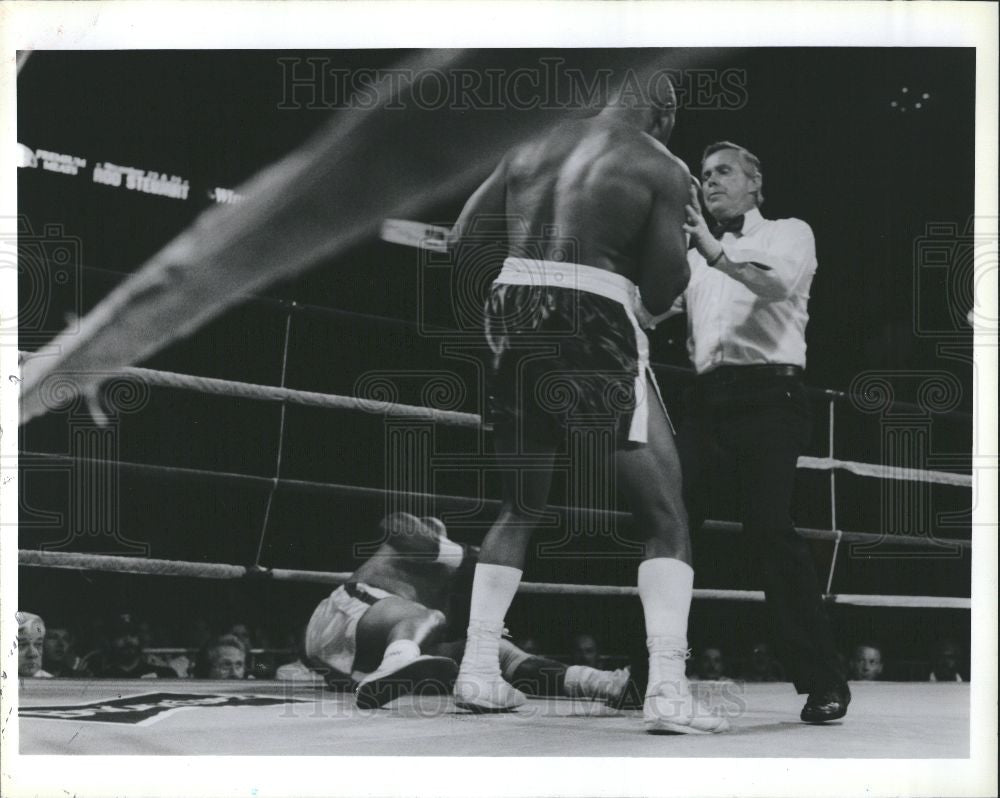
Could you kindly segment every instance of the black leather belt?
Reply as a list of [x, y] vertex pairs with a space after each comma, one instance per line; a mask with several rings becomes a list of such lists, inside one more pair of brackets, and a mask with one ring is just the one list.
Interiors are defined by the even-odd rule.
[[701, 385], [726, 385], [772, 378], [785, 377], [801, 378], [804, 372], [801, 367], [789, 364], [754, 364], [752, 365], [724, 365], [702, 374], [697, 375], [696, 382]]

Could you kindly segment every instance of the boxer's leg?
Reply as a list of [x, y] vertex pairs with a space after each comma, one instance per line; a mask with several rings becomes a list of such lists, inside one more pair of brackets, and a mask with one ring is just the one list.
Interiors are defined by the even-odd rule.
[[[500, 669], [499, 648], [504, 619], [519, 585], [526, 551], [539, 516], [548, 502], [554, 445], [537, 438], [529, 441], [519, 440], [513, 424], [499, 423], [494, 430], [494, 444], [499, 462], [507, 467], [503, 473], [503, 502], [500, 514], [483, 541], [475, 573], [470, 603], [470, 617], [465, 651], [455, 690], [457, 706], [475, 711], [507, 711], [524, 703], [525, 697], [502, 680]], [[525, 473], [523, 466], [530, 466], [531, 470]]]
[[449, 690], [458, 665], [449, 658], [420, 654], [429, 648], [446, 628], [446, 619], [444, 613], [398, 597], [387, 597], [374, 604], [358, 622], [356, 631], [357, 651], [354, 670], [369, 673], [359, 684], [356, 696], [359, 706], [366, 708], [381, 706], [391, 700], [412, 691], [418, 684], [437, 683], [442, 691]]
[[394, 596], [380, 599], [359, 620], [356, 630], [356, 653], [354, 669], [369, 674], [376, 669], [390, 646], [395, 643], [411, 643], [417, 654], [435, 641], [445, 629], [446, 621], [444, 613], [402, 598]]
[[616, 456], [617, 477], [630, 509], [639, 534], [646, 539], [645, 558], [639, 567], [638, 586], [645, 619], [650, 666], [644, 717], [650, 732], [700, 733], [724, 730], [728, 725], [724, 719], [715, 717], [690, 696], [685, 671], [685, 662], [688, 654], [687, 625], [693, 589], [693, 574], [688, 520], [683, 501], [679, 458], [670, 425], [651, 384], [646, 383], [649, 394], [649, 417], [648, 436], [646, 445], [622, 447]]
[[505, 678], [517, 688], [529, 695], [548, 696], [560, 696], [596, 699], [612, 703], [619, 701], [627, 686], [629, 675], [628, 669], [608, 671], [580, 665], [568, 665], [543, 657], [524, 654], [523, 658], [514, 667], [504, 669]]

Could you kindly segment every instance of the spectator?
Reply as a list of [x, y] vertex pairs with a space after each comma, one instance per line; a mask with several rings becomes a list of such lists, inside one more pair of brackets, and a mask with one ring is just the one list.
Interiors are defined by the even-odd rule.
[[170, 668], [179, 676], [184, 675], [173, 667], [173, 654], [156, 652], [151, 650], [168, 648], [162, 628], [155, 628], [150, 621], [144, 619], [136, 621], [136, 627], [140, 646], [145, 662], [160, 668]]
[[[258, 655], [254, 653], [254, 643], [251, 632], [251, 626], [243, 620], [237, 620], [230, 624], [225, 630], [224, 634], [231, 635], [239, 639], [242, 643], [245, 654], [245, 670], [248, 675], [260, 679], [268, 679], [273, 678], [276, 666], [273, 656], [268, 654]], [[262, 640], [263, 645], [266, 649], [266, 640]]]
[[223, 634], [235, 637], [239, 640], [245, 653], [248, 654], [252, 651], [253, 643], [250, 629], [250, 625], [246, 623], [241, 619], [230, 624]]
[[210, 641], [202, 650], [195, 672], [196, 677], [208, 679], [246, 679], [246, 667], [247, 651], [243, 642], [239, 637], [231, 634], [225, 634]]
[[696, 662], [695, 673], [696, 677], [701, 680], [728, 680], [722, 649], [717, 646], [707, 646], [701, 652]]
[[883, 669], [882, 653], [880, 647], [870, 643], [862, 643], [855, 648], [850, 663], [850, 678], [859, 681], [871, 681], [878, 680], [881, 676]]
[[57, 620], [47, 625], [44, 642], [44, 660], [47, 670], [55, 677], [89, 677], [93, 675], [84, 659], [76, 654], [76, 637], [68, 624], [61, 620]]
[[961, 650], [957, 643], [950, 639], [943, 639], [937, 643], [932, 654], [929, 681], [938, 682], [960, 682], [964, 681], [959, 669], [959, 663], [961, 655]]
[[18, 628], [17, 644], [18, 656], [18, 677], [35, 678], [51, 678], [52, 674], [43, 670], [43, 654], [46, 631], [44, 621], [38, 615], [28, 612], [17, 612]]
[[743, 678], [749, 682], [770, 682], [785, 681], [785, 677], [780, 665], [774, 656], [769, 645], [765, 642], [758, 642], [752, 646], [750, 656], [747, 662]]
[[601, 658], [597, 641], [593, 635], [588, 633], [582, 633], [577, 635], [573, 638], [572, 651], [573, 664], [586, 666], [591, 668], [600, 669]]
[[101, 666], [96, 675], [106, 678], [177, 678], [177, 673], [171, 668], [153, 664], [144, 659], [140, 643], [140, 630], [129, 614], [122, 614], [113, 620], [108, 629], [107, 646]]
[[196, 616], [186, 620], [179, 631], [179, 638], [185, 651], [170, 657], [167, 663], [175, 672], [181, 678], [193, 677], [198, 653], [212, 637], [211, 628], [207, 620], [202, 616]]

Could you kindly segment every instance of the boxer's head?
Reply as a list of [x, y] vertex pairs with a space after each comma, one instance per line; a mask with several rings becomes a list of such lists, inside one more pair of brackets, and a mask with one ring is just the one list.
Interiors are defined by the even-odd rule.
[[649, 97], [653, 112], [653, 128], [649, 131], [652, 136], [665, 144], [668, 142], [676, 122], [677, 100], [673, 85], [668, 75], [664, 72], [660, 72], [650, 79], [649, 88]]
[[708, 212], [718, 221], [730, 219], [762, 204], [764, 199], [762, 191], [763, 177], [759, 159], [745, 148], [731, 142], [723, 141], [709, 145], [704, 151], [701, 170], [702, 192]]
[[602, 113], [615, 115], [618, 119], [625, 118], [664, 144], [668, 142], [676, 122], [677, 98], [671, 79], [665, 70], [653, 70], [627, 71], [622, 81], [611, 94], [607, 105]]

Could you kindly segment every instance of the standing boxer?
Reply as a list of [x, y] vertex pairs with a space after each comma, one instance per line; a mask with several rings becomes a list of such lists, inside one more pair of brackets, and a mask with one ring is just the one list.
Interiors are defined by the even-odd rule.
[[462, 259], [462, 244], [489, 224], [508, 255], [486, 302], [486, 336], [495, 356], [489, 386], [496, 455], [504, 470], [502, 512], [485, 537], [474, 579], [466, 646], [455, 690], [457, 704], [475, 711], [509, 711], [524, 703], [524, 697], [501, 678], [498, 651], [503, 621], [520, 582], [528, 543], [548, 499], [554, 455], [574, 416], [610, 419], [613, 430], [613, 467], [645, 543], [645, 557], [638, 569], [638, 586], [645, 617], [651, 668], [643, 717], [650, 732], [702, 733], [723, 730], [728, 724], [692, 699], [684, 673], [687, 645], [687, 622], [693, 587], [689, 534], [681, 493], [679, 464], [672, 431], [648, 364], [648, 344], [640, 325], [652, 312], [665, 312], [687, 284], [686, 240], [682, 229], [690, 181], [689, 169], [664, 147], [675, 124], [676, 98], [668, 80], [629, 81], [595, 117], [565, 122], [546, 134], [512, 150], [466, 204], [452, 234], [451, 248], [459, 253], [459, 270], [473, 267]]

